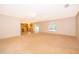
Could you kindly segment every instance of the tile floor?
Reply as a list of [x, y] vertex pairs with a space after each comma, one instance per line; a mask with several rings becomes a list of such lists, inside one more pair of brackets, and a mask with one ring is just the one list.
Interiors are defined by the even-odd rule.
[[2, 54], [6, 53], [4, 54], [78, 54], [79, 52], [79, 39], [78, 41], [75, 37], [60, 35], [53, 34], [43, 33], [37, 33], [33, 34], [25, 34], [21, 36], [17, 37], [2, 39], [0, 39], [0, 53]]

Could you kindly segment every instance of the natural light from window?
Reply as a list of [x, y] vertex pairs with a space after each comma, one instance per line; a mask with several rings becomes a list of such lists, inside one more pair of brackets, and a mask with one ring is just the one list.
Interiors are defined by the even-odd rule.
[[57, 31], [56, 30], [56, 24], [54, 23], [50, 23], [48, 26], [48, 31], [53, 32]]

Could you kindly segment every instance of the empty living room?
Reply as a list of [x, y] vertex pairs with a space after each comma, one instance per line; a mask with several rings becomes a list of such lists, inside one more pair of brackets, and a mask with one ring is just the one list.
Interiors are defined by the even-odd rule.
[[79, 54], [79, 4], [0, 4], [0, 54]]

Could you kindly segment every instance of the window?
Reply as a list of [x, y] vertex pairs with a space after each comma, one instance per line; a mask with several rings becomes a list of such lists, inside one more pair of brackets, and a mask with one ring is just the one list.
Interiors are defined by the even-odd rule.
[[50, 23], [48, 26], [48, 31], [55, 32], [56, 30], [56, 23]]

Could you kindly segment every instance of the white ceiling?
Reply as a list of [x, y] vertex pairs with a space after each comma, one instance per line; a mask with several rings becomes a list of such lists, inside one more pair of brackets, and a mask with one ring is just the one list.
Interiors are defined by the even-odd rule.
[[79, 5], [77, 4], [71, 4], [67, 7], [66, 8], [64, 4], [6, 4], [4, 5], [0, 5], [0, 14], [2, 14], [10, 16], [22, 18], [32, 20], [30, 21], [35, 20], [42, 20], [55, 19], [64, 18], [68, 17], [72, 17], [76, 15], [76, 14], [79, 10]]

